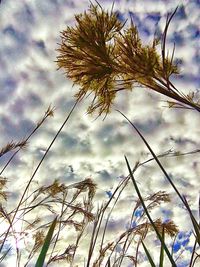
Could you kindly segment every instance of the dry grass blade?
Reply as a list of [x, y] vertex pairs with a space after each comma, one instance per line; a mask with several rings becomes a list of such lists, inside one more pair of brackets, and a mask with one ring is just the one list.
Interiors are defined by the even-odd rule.
[[166, 44], [167, 32], [171, 21], [175, 14], [176, 14], [178, 8], [177, 6], [173, 13], [169, 16], [168, 14], [167, 18], [166, 23], [162, 38], [162, 60], [163, 70], [163, 74], [165, 78], [167, 81], [168, 87], [169, 85], [169, 76], [172, 74], [168, 71], [167, 67], [168, 65], [168, 61], [172, 66], [172, 62], [174, 53], [175, 45], [174, 47], [171, 60], [170, 59], [170, 63], [166, 57]]
[[[24, 266], [29, 266], [33, 260], [38, 250], [44, 244], [44, 232], [49, 225], [49, 223], [38, 226], [38, 224], [46, 218], [40, 216], [41, 220], [36, 219], [32, 222], [25, 217], [30, 213], [31, 216], [33, 212], [37, 213], [37, 209], [41, 213], [48, 217], [48, 216], [56, 213], [52, 208], [61, 206], [59, 218], [57, 221], [57, 230], [54, 235], [51, 245], [52, 249], [49, 255], [48, 264], [55, 262], [66, 261], [73, 266], [74, 257], [77, 249], [79, 241], [83, 238], [83, 234], [88, 223], [95, 218], [92, 213], [92, 204], [96, 186], [91, 178], [74, 184], [66, 186], [60, 183], [56, 180], [49, 185], [40, 187], [28, 196], [26, 198], [22, 203], [19, 210], [21, 214], [16, 217], [16, 221], [12, 223], [12, 229], [8, 237], [12, 236], [15, 231], [15, 223], [23, 222], [23, 225], [20, 236], [22, 233], [26, 234], [36, 232], [32, 236], [33, 242], [34, 240], [32, 247], [28, 248], [29, 254], [27, 257], [27, 261]], [[64, 231], [69, 225], [69, 228], [74, 227], [77, 233], [76, 245], [68, 245], [69, 249], [65, 249], [61, 254], [57, 252], [59, 247], [62, 242]], [[12, 215], [16, 210], [15, 208], [9, 215], [3, 209], [1, 213], [5, 221], [8, 220], [11, 226], [11, 221], [9, 217], [12, 219]], [[83, 193], [77, 195], [75, 189], [76, 189]], [[20, 256], [22, 250], [18, 248], [18, 253]], [[82, 204], [78, 199], [78, 197], [82, 197]], [[80, 222], [80, 213], [83, 220]], [[20, 266], [20, 260], [18, 256], [18, 263]], [[4, 237], [1, 235], [1, 242]], [[79, 221], [76, 221], [76, 216]], [[24, 257], [23, 253], [22, 251], [23, 259]]]
[[[110, 266], [121, 267], [128, 260], [136, 267], [140, 262], [140, 248], [143, 246], [151, 266], [155, 266], [146, 244], [145, 240], [154, 230], [161, 243], [160, 256], [160, 267], [163, 266], [165, 251], [173, 267], [177, 266], [176, 261], [170, 253], [164, 239], [165, 235], [172, 239], [178, 232], [178, 227], [170, 220], [164, 222], [160, 219], [152, 220], [151, 211], [162, 203], [166, 203], [170, 201], [169, 195], [162, 190], [143, 198], [133, 175], [136, 170], [151, 160], [155, 160], [187, 210], [193, 224], [195, 240], [189, 267], [193, 267], [199, 257], [196, 247], [200, 242], [200, 228], [185, 197], [181, 195], [162, 165], [158, 158], [166, 156], [180, 156], [182, 153], [174, 153], [170, 150], [157, 157], [148, 143], [140, 132], [124, 114], [120, 112], [133, 127], [146, 145], [153, 157], [143, 162], [137, 162], [132, 170], [126, 157], [125, 158], [129, 173], [118, 185], [107, 202], [103, 204], [94, 212], [94, 198], [97, 185], [89, 178], [77, 183], [66, 185], [56, 180], [31, 192], [29, 190], [34, 178], [58, 136], [69, 119], [76, 106], [83, 98], [92, 96], [91, 104], [88, 108], [88, 113], [93, 113], [97, 111], [99, 116], [103, 114], [107, 115], [110, 111], [117, 93], [123, 90], [131, 90], [135, 86], [141, 86], [168, 97], [172, 99], [169, 103], [172, 107], [193, 109], [200, 112], [200, 100], [196, 100], [197, 95], [193, 92], [187, 95], [179, 91], [170, 80], [172, 75], [179, 74], [178, 65], [174, 62], [175, 44], [170, 57], [166, 50], [166, 44], [168, 28], [177, 10], [167, 17], [162, 39], [154, 39], [152, 43], [147, 45], [141, 40], [137, 27], [131, 22], [131, 26], [125, 30], [123, 25], [119, 20], [117, 14], [113, 12], [113, 5], [110, 12], [103, 10], [102, 6], [96, 1], [97, 5], [91, 4], [88, 11], [75, 16], [76, 22], [75, 27], [69, 27], [61, 33], [61, 42], [58, 49], [57, 66], [65, 71], [67, 77], [72, 79], [73, 83], [81, 87], [79, 92], [75, 94], [76, 100], [73, 107], [54, 137], [30, 178], [19, 201], [14, 209], [8, 212], [4, 206], [0, 204], [0, 215], [2, 222], [6, 224], [7, 230], [0, 235], [0, 250], [3, 254], [0, 261], [8, 257], [11, 249], [7, 244], [12, 236], [15, 243], [16, 266], [20, 266], [23, 256], [23, 251], [17, 243], [30, 234], [32, 238], [32, 246], [27, 245], [27, 255], [25, 267], [30, 265], [39, 249], [42, 248], [36, 266], [43, 266], [49, 247], [51, 247], [46, 264], [59, 264], [63, 260], [71, 267], [76, 265], [79, 254], [81, 243], [88, 234], [87, 229], [91, 235], [87, 257], [83, 266], [89, 267]], [[131, 211], [131, 215], [128, 219], [128, 227], [120, 233], [115, 235], [113, 240], [107, 238], [109, 221], [117, 205], [121, 194], [127, 185], [131, 178], [139, 198]], [[12, 141], [0, 150], [0, 157], [13, 150], [12, 156], [1, 171], [0, 176], [18, 152], [27, 145], [28, 141], [44, 122], [49, 117], [53, 116], [55, 110], [49, 106], [43, 117], [29, 135], [20, 142], [16, 143]], [[7, 180], [0, 177], [0, 197], [3, 201], [7, 201], [7, 193], [4, 189]], [[73, 237], [72, 243], [65, 243], [72, 240], [65, 240], [69, 228]], [[32, 214], [38, 210], [42, 216], [32, 219]], [[56, 217], [52, 224], [48, 222], [50, 216]], [[48, 226], [50, 230], [45, 239], [44, 232]], [[161, 40], [161, 46], [161, 53], [159, 53], [157, 47]], [[91, 232], [90, 224], [94, 224]], [[200, 152], [197, 150], [190, 153]], [[181, 155], [191, 154], [188, 152]], [[131, 248], [135, 251], [130, 253]]]
[[[16, 215], [20, 207], [31, 184], [34, 178], [40, 167], [47, 155], [54, 143], [60, 133], [69, 119], [73, 111], [78, 103], [78, 101], [76, 101], [73, 106], [71, 110], [67, 116], [63, 123], [59, 129], [48, 147], [39, 163], [36, 168], [31, 177], [23, 193], [17, 206], [13, 215], [13, 217], [11, 221], [11, 225], [9, 226], [4, 238], [4, 239], [0, 247], [0, 252], [1, 252], [6, 240], [8, 235], [11, 228], [11, 226], [14, 221]], [[36, 127], [32, 133], [32, 135], [35, 130], [36, 132], [37, 127]], [[51, 111], [50, 114], [52, 114]], [[31, 136], [30, 134], [29, 138]], [[49, 114], [48, 112], [47, 114]]]

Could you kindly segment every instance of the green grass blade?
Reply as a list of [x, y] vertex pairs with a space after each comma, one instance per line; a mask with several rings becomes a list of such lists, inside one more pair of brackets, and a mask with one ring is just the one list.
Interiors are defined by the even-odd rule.
[[173, 188], [176, 193], [179, 197], [182, 202], [186, 208], [189, 214], [192, 221], [197, 238], [197, 241], [200, 246], [200, 227], [198, 223], [192, 213], [188, 204], [187, 203], [186, 199], [180, 193], [173, 182], [164, 168], [158, 158], [155, 154], [154, 152], [146, 140], [137, 128], [123, 113], [118, 110], [119, 113], [128, 121], [138, 134], [141, 138], [145, 144], [155, 160], [159, 166], [160, 168], [163, 172], [166, 178]]
[[53, 234], [57, 221], [57, 216], [53, 221], [50, 227], [46, 237], [43, 245], [39, 256], [36, 263], [35, 267], [42, 267], [44, 263], [47, 252], [51, 243], [51, 241]]
[[188, 203], [186, 198], [184, 197], [186, 196], [183, 196], [185, 203], [185, 205], [186, 207], [189, 212], [190, 217], [193, 225], [196, 236], [196, 240], [200, 247], [200, 227], [198, 223], [193, 215]]
[[174, 184], [164, 168], [158, 158], [155, 154], [154, 152], [144, 137], [133, 123], [125, 116], [122, 112], [118, 111], [130, 124], [135, 130], [141, 138], [148, 149], [159, 166], [160, 168], [163, 172], [168, 181], [171, 185], [183, 203], [185, 206], [185, 204], [184, 200], [182, 196]]
[[151, 267], [156, 267], [156, 266], [147, 248], [143, 242], [144, 241], [141, 241], [146, 254], [149, 262], [151, 265]]
[[140, 200], [144, 210], [149, 220], [157, 235], [170, 261], [172, 265], [172, 267], [177, 267], [177, 266], [167, 247], [155, 225], [155, 224], [151, 218], [151, 217], [148, 211], [141, 195], [138, 187], [133, 175], [128, 161], [126, 157], [125, 155], [125, 157], [126, 163], [134, 186], [138, 196]]
[[[162, 244], [161, 242], [160, 253], [160, 260], [159, 267], [163, 267], [164, 265], [163, 266], [164, 262], [164, 246], [163, 248]], [[163, 226], [162, 233], [162, 239], [164, 243], [165, 231], [164, 233], [164, 228]]]

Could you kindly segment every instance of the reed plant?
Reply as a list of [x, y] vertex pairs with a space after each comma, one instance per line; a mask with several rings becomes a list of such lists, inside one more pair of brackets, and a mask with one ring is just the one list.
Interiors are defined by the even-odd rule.
[[[119, 91], [127, 90], [131, 91], [137, 85], [165, 96], [169, 98], [169, 107], [189, 109], [200, 112], [200, 104], [194, 93], [186, 94], [178, 90], [171, 81], [171, 75], [179, 75], [179, 69], [174, 60], [175, 45], [171, 55], [166, 51], [166, 41], [168, 29], [171, 21], [177, 10], [167, 16], [166, 24], [161, 38], [153, 40], [151, 44], [146, 45], [142, 42], [137, 29], [132, 20], [129, 28], [119, 21], [112, 7], [110, 11], [105, 11], [97, 1], [97, 5], [91, 4], [88, 10], [81, 14], [75, 16], [76, 22], [75, 27], [69, 27], [61, 33], [61, 42], [58, 49], [57, 65], [65, 71], [67, 77], [71, 79], [80, 89], [75, 95], [76, 99], [74, 105], [40, 160], [26, 186], [16, 206], [12, 210], [8, 210], [6, 206], [9, 196], [6, 190], [7, 179], [3, 175], [13, 159], [20, 150], [25, 149], [34, 134], [46, 120], [54, 114], [54, 109], [49, 107], [42, 118], [28, 136], [19, 142], [12, 141], [0, 150], [0, 158], [9, 152], [14, 152], [1, 171], [0, 184], [0, 194], [1, 198], [0, 211], [1, 218], [0, 249], [1, 255], [0, 259], [1, 265], [8, 261], [11, 257], [15, 259], [16, 266], [85, 266], [89, 267], [110, 266], [116, 267], [123, 266], [140, 266], [146, 254], [147, 266], [179, 266], [173, 250], [175, 241], [179, 232], [178, 226], [169, 218], [165, 220], [158, 218], [154, 219], [151, 214], [153, 210], [159, 209], [162, 204], [170, 205], [170, 194], [161, 190], [145, 196], [142, 195], [134, 175], [137, 170], [151, 161], [155, 161], [187, 212], [193, 226], [194, 242], [188, 265], [189, 267], [196, 266], [199, 256], [198, 251], [200, 243], [200, 230], [199, 223], [192, 212], [187, 199], [179, 190], [160, 161], [160, 157], [179, 157], [198, 152], [198, 150], [185, 153], [169, 150], [157, 156], [150, 145], [140, 131], [122, 112], [118, 111], [129, 123], [141, 138], [152, 156], [143, 162], [137, 162], [132, 168], [126, 155], [124, 163], [127, 167], [128, 175], [123, 177], [115, 188], [110, 194], [108, 199], [100, 204], [96, 198], [98, 186], [91, 177], [69, 185], [55, 180], [44, 186], [31, 190], [31, 185], [40, 167], [60, 133], [70, 118], [78, 103], [88, 96], [93, 95], [92, 101], [88, 109], [88, 113], [106, 117], [111, 111], [116, 96]], [[114, 211], [119, 212], [118, 206], [123, 199], [122, 195], [131, 185], [135, 189], [137, 197], [133, 201], [127, 228], [123, 228], [112, 236], [109, 232], [109, 224]], [[147, 246], [149, 238], [153, 240], [156, 238], [160, 245], [155, 247], [158, 251], [159, 258], [156, 262], [152, 254], [152, 249]], [[126, 223], [128, 218], [124, 218], [124, 224]], [[159, 53], [158, 44], [161, 48]]]

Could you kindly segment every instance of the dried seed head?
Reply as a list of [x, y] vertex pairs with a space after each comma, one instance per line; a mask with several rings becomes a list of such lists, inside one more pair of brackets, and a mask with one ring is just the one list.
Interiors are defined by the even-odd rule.
[[35, 235], [34, 236], [35, 244], [34, 242], [33, 251], [34, 253], [37, 252], [38, 249], [42, 247], [40, 246], [42, 246], [44, 242], [45, 236], [43, 231], [37, 231]]
[[[174, 237], [178, 232], [179, 231], [178, 228], [172, 220], [166, 221], [167, 222], [162, 222], [161, 219], [157, 219], [154, 223], [159, 233], [162, 234], [163, 228], [164, 228], [165, 235], [166, 234], [170, 236], [170, 237]], [[149, 224], [150, 227], [153, 231], [153, 228], [151, 224]]]
[[60, 183], [59, 182], [58, 180], [54, 180], [54, 182], [50, 185], [45, 187], [41, 187], [40, 191], [44, 193], [48, 193], [49, 194], [53, 197], [54, 197], [60, 193], [61, 193], [65, 192], [65, 188], [66, 189], [64, 184]]
[[123, 34], [116, 36], [116, 51], [118, 63], [121, 67], [121, 71], [126, 75], [126, 79], [131, 80], [134, 82], [142, 84], [146, 86], [150, 81], [153, 81], [153, 77], [156, 71], [156, 69], [160, 68], [160, 61], [159, 56], [156, 50], [156, 42], [153, 42], [153, 46], [147, 45], [143, 45], [139, 36], [137, 29], [133, 24], [131, 27], [123, 32]]
[[91, 5], [88, 11], [75, 16], [77, 24], [74, 28], [69, 27], [64, 31], [62, 33], [61, 37], [62, 41], [58, 50], [59, 54], [57, 61], [58, 67], [64, 69], [68, 78], [72, 79], [73, 83], [81, 86], [80, 91], [75, 95], [77, 99], [81, 99], [89, 93], [93, 93], [94, 97], [92, 103], [88, 109], [88, 113], [92, 113], [94, 110], [99, 109], [99, 113], [105, 112], [109, 112], [113, 100], [115, 96], [115, 92], [113, 90], [115, 86], [116, 71], [115, 68], [114, 41], [114, 36], [120, 31], [123, 26], [116, 16], [113, 12], [107, 12], [103, 10], [98, 6]]
[[175, 100], [179, 103], [193, 108], [199, 111], [199, 103], [193, 102], [177, 90], [170, 80], [170, 75], [179, 73], [177, 64], [173, 62], [175, 46], [170, 56], [166, 49], [166, 38], [169, 25], [177, 9], [168, 17], [161, 42], [161, 53], [158, 53], [157, 46], [161, 40], [155, 38], [151, 44], [147, 45], [142, 43], [136, 27], [132, 22], [130, 27], [122, 32], [121, 31], [124, 25], [119, 21], [115, 13], [104, 11], [100, 5], [94, 6], [92, 3], [88, 11], [75, 16], [76, 22], [75, 27], [69, 27], [61, 33], [61, 43], [58, 50], [57, 63], [59, 68], [63, 68], [67, 77], [71, 79], [75, 85], [81, 86], [79, 92], [75, 94], [78, 102], [88, 95], [92, 94], [93, 98], [87, 112], [92, 113], [98, 111], [99, 116], [103, 113], [107, 114], [110, 110], [117, 92], [121, 90], [131, 90], [134, 84], [143, 86]]
[[5, 154], [16, 149], [16, 148], [21, 149], [27, 148], [26, 147], [27, 143], [26, 140], [21, 140], [23, 141], [16, 142], [16, 143], [12, 141], [6, 144], [6, 146], [0, 149], [0, 157], [1, 157]]

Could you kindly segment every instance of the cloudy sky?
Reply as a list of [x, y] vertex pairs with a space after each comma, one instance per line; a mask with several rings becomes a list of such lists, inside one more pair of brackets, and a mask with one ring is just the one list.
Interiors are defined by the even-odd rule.
[[[88, 9], [89, 1], [51, 0], [23, 0], [19, 1], [9, 0], [3, 0], [0, 6], [0, 69], [0, 147], [4, 146], [10, 141], [19, 141], [29, 135], [50, 104], [55, 107], [55, 113], [53, 118], [48, 118], [31, 140], [27, 148], [19, 153], [2, 175], [9, 179], [8, 189], [11, 197], [9, 201], [11, 208], [19, 197], [26, 182], [30, 179], [31, 175], [57, 131], [69, 112], [75, 100], [73, 96], [78, 90], [77, 86], [72, 87], [72, 82], [66, 79], [62, 70], [58, 70], [55, 62], [60, 41], [60, 31], [64, 30], [66, 26], [75, 24], [74, 15]], [[99, 202], [109, 197], [108, 191], [112, 191], [121, 178], [128, 173], [123, 155], [127, 155], [132, 166], [138, 161], [146, 161], [150, 156], [142, 141], [120, 114], [116, 112], [115, 108], [121, 110], [141, 131], [157, 154], [163, 153], [170, 149], [182, 152], [192, 151], [200, 148], [199, 136], [200, 132], [199, 128], [200, 116], [196, 111], [171, 109], [167, 108], [166, 98], [144, 88], [136, 88], [131, 92], [122, 92], [118, 95], [111, 113], [103, 120], [86, 114], [88, 100], [84, 100], [78, 105], [64, 129], [54, 144], [51, 150], [34, 179], [41, 185], [51, 183], [55, 178], [67, 184], [79, 181], [91, 176], [97, 184]], [[179, 8], [170, 26], [168, 37], [168, 48], [172, 49], [174, 41], [176, 45], [175, 57], [180, 63], [181, 73], [180, 77], [174, 77], [173, 81], [181, 92], [199, 91], [200, 87], [200, 69], [199, 31], [200, 19], [198, 9], [200, 4], [199, 0], [171, 1], [141, 1], [116, 0], [114, 10], [118, 12], [119, 19], [124, 21], [132, 16], [134, 22], [138, 27], [141, 38], [146, 42], [151, 41], [155, 32], [162, 32], [166, 19], [167, 12], [172, 12], [179, 4]], [[161, 161], [181, 192], [187, 195], [193, 211], [197, 216], [199, 187], [200, 163], [198, 153], [182, 157], [166, 157]], [[173, 191], [165, 180], [157, 165], [153, 161], [138, 169], [136, 176], [143, 194], [149, 194], [161, 190], [173, 193]], [[191, 226], [189, 220], [185, 220], [185, 214], [181, 207], [178, 199], [173, 196], [173, 203], [164, 209], [170, 209], [171, 216], [184, 234], [180, 238], [179, 246], [182, 240], [190, 238]], [[118, 208], [125, 219], [127, 214], [124, 207], [130, 205], [135, 193], [133, 189], [127, 191], [123, 198], [127, 200], [127, 204], [122, 203]], [[127, 222], [118, 212], [112, 220], [116, 227], [120, 223], [126, 227]], [[106, 0], [98, 0], [104, 9], [111, 8], [112, 1]], [[3, 167], [12, 154], [9, 153], [0, 158], [0, 166]], [[166, 212], [162, 212], [158, 208], [153, 215], [165, 217]], [[142, 262], [140, 266], [149, 266]]]

